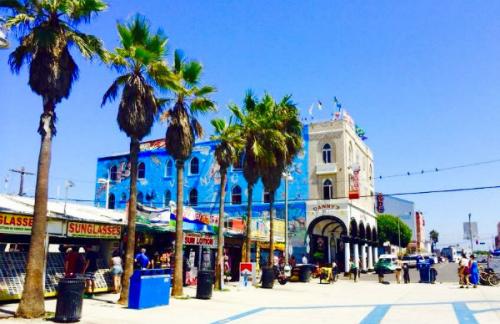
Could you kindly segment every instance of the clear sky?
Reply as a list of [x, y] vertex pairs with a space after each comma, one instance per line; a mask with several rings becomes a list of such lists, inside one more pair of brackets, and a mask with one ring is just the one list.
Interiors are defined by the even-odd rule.
[[[279, 97], [290, 92], [306, 118], [308, 106], [320, 99], [326, 108], [313, 114], [316, 121], [328, 119], [333, 111], [333, 97], [337, 96], [344, 107], [367, 132], [368, 144], [375, 154], [375, 175], [384, 175], [496, 159], [500, 158], [500, 18], [500, 1], [269, 1], [162, 1], [112, 0], [108, 10], [83, 29], [102, 38], [108, 48], [114, 47], [118, 40], [115, 24], [138, 12], [147, 16], [155, 27], [161, 27], [169, 37], [170, 53], [175, 48], [182, 48], [188, 56], [202, 61], [205, 67], [204, 80], [218, 87], [216, 98], [220, 108], [219, 116], [227, 115], [226, 104], [230, 102], [240, 103], [246, 89], [252, 88], [259, 94], [266, 90]], [[50, 187], [51, 196], [63, 196], [64, 179], [72, 179], [77, 185], [69, 191], [71, 198], [93, 199], [97, 157], [128, 150], [128, 138], [119, 131], [116, 122], [117, 103], [100, 108], [102, 95], [116, 75], [101, 64], [91, 64], [75, 56], [80, 67], [80, 79], [74, 86], [71, 97], [58, 105], [58, 134], [54, 139]], [[11, 179], [0, 191], [16, 192], [19, 179], [7, 170], [23, 166], [35, 172], [40, 139], [36, 132], [42, 101], [27, 87], [27, 69], [17, 76], [11, 74], [7, 65], [8, 50], [0, 50], [0, 177]], [[479, 225], [480, 235], [490, 241], [499, 220], [500, 189], [474, 192], [402, 197], [416, 202], [416, 207], [424, 213], [428, 230], [433, 228], [441, 232], [441, 242], [448, 243], [461, 241], [463, 223], [470, 211]], [[500, 162], [481, 166], [421, 175], [378, 180], [375, 190], [387, 193], [500, 184]], [[148, 139], [164, 137], [165, 125], [158, 124]], [[34, 176], [26, 180], [26, 193], [34, 193]], [[216, 114], [206, 117], [207, 132], [211, 132], [208, 122]]]

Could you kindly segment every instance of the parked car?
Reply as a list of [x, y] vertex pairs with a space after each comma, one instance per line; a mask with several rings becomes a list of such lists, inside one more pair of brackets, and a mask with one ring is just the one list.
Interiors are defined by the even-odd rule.
[[415, 268], [417, 264], [417, 261], [419, 257], [418, 255], [407, 255], [403, 257], [403, 262], [408, 264], [410, 268]]
[[381, 271], [384, 273], [391, 273], [395, 271], [396, 267], [395, 263], [393, 262], [391, 258], [383, 258], [381, 257], [375, 265], [374, 268], [375, 272], [377, 272]]

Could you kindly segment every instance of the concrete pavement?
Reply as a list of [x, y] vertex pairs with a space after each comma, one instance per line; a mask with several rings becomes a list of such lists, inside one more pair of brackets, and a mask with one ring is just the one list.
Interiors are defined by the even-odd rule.
[[[271, 290], [252, 287], [248, 288], [230, 287], [229, 291], [215, 292], [211, 300], [199, 300], [192, 298], [184, 300], [172, 299], [169, 306], [155, 308], [144, 310], [129, 310], [113, 303], [117, 299], [116, 295], [100, 295], [92, 300], [85, 300], [83, 310], [82, 323], [148, 323], [273, 323], [286, 321], [288, 323], [324, 322], [355, 323], [394, 323], [403, 321], [409, 323], [500, 323], [500, 287], [489, 287], [481, 286], [476, 289], [460, 289], [454, 284], [449, 283], [432, 285], [413, 283], [408, 285], [384, 284], [366, 280], [357, 283], [344, 279], [333, 284], [319, 284], [318, 279], [308, 283], [289, 283], [283, 286], [277, 285]], [[17, 304], [0, 305], [0, 312], [15, 311]], [[29, 321], [9, 318], [5, 323], [41, 323], [45, 321]], [[48, 311], [55, 311], [55, 300], [50, 300], [46, 303]], [[184, 291], [191, 297], [195, 296], [195, 288], [188, 288]]]

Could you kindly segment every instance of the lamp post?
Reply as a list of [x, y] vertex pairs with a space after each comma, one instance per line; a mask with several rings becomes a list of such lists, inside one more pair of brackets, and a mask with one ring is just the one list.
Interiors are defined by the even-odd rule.
[[100, 184], [106, 184], [106, 194], [105, 203], [106, 203], [105, 207], [106, 209], [109, 208], [109, 198], [110, 180], [110, 172], [108, 169], [108, 175], [107, 179], [105, 178], [100, 178], [96, 181]]
[[288, 237], [288, 181], [292, 181], [293, 177], [291, 176], [289, 171], [286, 171], [282, 173], [282, 177], [284, 178], [285, 182], [285, 231], [284, 235], [285, 243], [285, 265], [288, 265], [288, 258], [289, 251], [288, 242], [289, 238]]
[[397, 219], [398, 231], [398, 254], [400, 254], [401, 247], [400, 230], [400, 219], [398, 215]]
[[74, 183], [70, 180], [66, 180], [65, 183], [65, 192], [64, 209], [64, 215], [66, 215], [66, 207], [68, 195], [68, 192], [69, 188], [74, 187]]
[[469, 234], [471, 246], [471, 254], [473, 254], [473, 240], [472, 236], [471, 219], [471, 213], [469, 213], [468, 216], [469, 230]]

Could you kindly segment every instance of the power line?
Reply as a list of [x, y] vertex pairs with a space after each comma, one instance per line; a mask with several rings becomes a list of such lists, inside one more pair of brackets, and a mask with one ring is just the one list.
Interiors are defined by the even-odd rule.
[[[492, 186], [464, 187], [460, 188], [442, 189], [420, 191], [408, 192], [400, 192], [381, 194], [385, 197], [390, 196], [423, 195], [427, 194], [446, 193], [473, 191], [496, 189], [500, 189], [500, 185], [494, 185]], [[289, 202], [297, 202], [318, 201], [320, 200], [329, 201], [329, 199], [314, 199], [310, 198], [306, 199], [297, 198], [295, 199], [288, 199]], [[100, 200], [90, 199], [76, 199], [68, 198], [68, 201], [83, 202], [101, 202]], [[197, 206], [190, 206], [192, 207], [196, 207], [200, 205], [217, 205], [218, 201], [214, 202], [210, 201], [211, 202], [197, 202]], [[150, 202], [143, 205], [164, 205], [164, 203]], [[375, 193], [374, 195], [360, 195], [359, 198], [366, 198], [375, 197]], [[343, 197], [336, 197], [331, 200], [350, 198], [347, 196]], [[284, 202], [284, 199], [275, 199], [275, 203], [278, 202]], [[242, 204], [237, 206], [244, 206], [247, 201], [242, 201]], [[49, 200], [61, 200], [56, 198], [50, 197]], [[263, 201], [259, 201], [253, 200], [253, 202], [258, 203], [264, 203]], [[189, 203], [184, 205], [189, 206]]]

